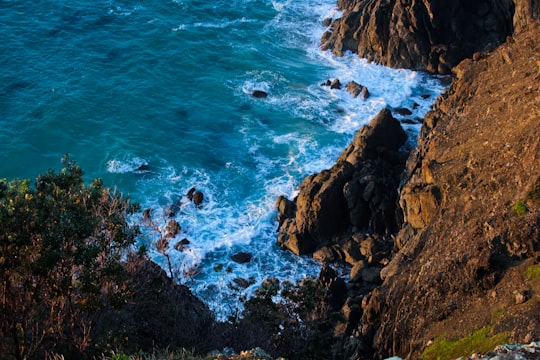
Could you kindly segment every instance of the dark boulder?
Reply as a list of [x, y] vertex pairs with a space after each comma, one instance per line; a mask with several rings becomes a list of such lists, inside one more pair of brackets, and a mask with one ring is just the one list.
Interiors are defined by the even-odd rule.
[[238, 263], [242, 264], [250, 262], [252, 258], [252, 254], [247, 252], [240, 252], [233, 254], [231, 257], [232, 260]]
[[204, 194], [196, 189], [197, 188], [193, 187], [187, 192], [186, 196], [188, 197], [189, 201], [190, 199], [196, 206], [200, 206], [204, 200]]
[[260, 90], [253, 90], [252, 92], [252, 96], [256, 98], [264, 98], [268, 97], [268, 93], [264, 91]]

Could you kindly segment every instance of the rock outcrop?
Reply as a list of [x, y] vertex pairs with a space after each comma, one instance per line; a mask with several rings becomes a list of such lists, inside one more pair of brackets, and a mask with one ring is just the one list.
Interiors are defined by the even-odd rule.
[[298, 255], [309, 254], [324, 246], [330, 246], [343, 240], [347, 241], [355, 233], [373, 232], [380, 234], [390, 234], [396, 232], [400, 224], [396, 213], [398, 189], [401, 174], [404, 168], [406, 155], [398, 151], [406, 139], [406, 134], [388, 109], [384, 109], [366, 126], [359, 130], [353, 141], [340, 156], [337, 162], [332, 168], [306, 178], [299, 187], [299, 194], [294, 203], [281, 197], [277, 201], [280, 225], [278, 243]]
[[341, 17], [334, 20], [322, 38], [321, 47], [340, 55], [347, 51], [357, 53], [360, 57], [392, 67], [425, 70], [435, 73], [446, 74], [464, 58], [471, 57], [473, 53], [492, 49], [512, 34], [514, 26], [522, 28], [532, 16], [538, 17], [538, 1], [520, 0], [516, 1], [506, 0], [449, 1], [435, 0], [338, 0], [338, 6], [343, 12]]

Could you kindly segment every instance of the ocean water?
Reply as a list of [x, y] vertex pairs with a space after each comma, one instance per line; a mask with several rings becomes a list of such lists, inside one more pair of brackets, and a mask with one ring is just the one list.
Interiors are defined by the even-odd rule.
[[[437, 79], [421, 73], [390, 69], [366, 62], [353, 55], [338, 58], [318, 48], [325, 17], [340, 17], [333, 0], [138, 0], [39, 0], [28, 2], [4, 0], [0, 2], [0, 178], [32, 178], [50, 168], [61, 169], [60, 159], [66, 152], [84, 168], [87, 180], [98, 177], [152, 211], [154, 224], [162, 231], [168, 220], [164, 213], [174, 203], [178, 210], [175, 217], [182, 227], [181, 233], [170, 241], [168, 251], [174, 279], [188, 286], [215, 311], [219, 319], [239, 310], [239, 297], [251, 294], [266, 277], [295, 280], [318, 274], [319, 266], [308, 258], [298, 258], [276, 247], [275, 199], [281, 194], [293, 198], [298, 184], [306, 176], [331, 166], [359, 128], [384, 107], [405, 107], [414, 111], [407, 119], [421, 119], [443, 87]], [[368, 87], [372, 97], [366, 100], [354, 99], [344, 90], [331, 90], [320, 83], [338, 77], [344, 85], [352, 79]], [[170, 273], [166, 257], [155, 248], [158, 233], [147, 226], [139, 241], [147, 245], [151, 257]], [[201, 207], [195, 207], [184, 194], [194, 186], [206, 196]], [[230, 256], [239, 250], [253, 254], [252, 262], [237, 265]], [[420, 125], [404, 125], [413, 143]], [[190, 243], [181, 251], [176, 250], [174, 244], [185, 237]], [[265, 90], [269, 97], [261, 99], [250, 96], [253, 90]], [[251, 283], [246, 290], [233, 284], [238, 277]], [[141, 214], [132, 221], [141, 222]]]

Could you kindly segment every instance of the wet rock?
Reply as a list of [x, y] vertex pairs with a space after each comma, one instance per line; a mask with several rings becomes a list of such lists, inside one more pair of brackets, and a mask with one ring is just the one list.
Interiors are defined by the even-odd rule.
[[332, 82], [330, 79], [327, 79], [325, 82], [321, 83], [321, 86], [327, 86], [327, 87], [331, 86]]
[[143, 210], [143, 222], [146, 223], [150, 223], [151, 221], [151, 215], [152, 209], [150, 208]]
[[250, 282], [247, 280], [243, 278], [237, 278], [233, 279], [234, 284], [238, 286], [240, 288], [245, 289], [250, 286]]
[[147, 164], [143, 164], [139, 166], [135, 171], [136, 172], [148, 172], [150, 170], [150, 166]]
[[182, 203], [181, 199], [175, 201], [172, 205], [168, 206], [166, 210], [165, 209], [166, 216], [170, 218], [176, 216], [181, 207]]
[[350, 81], [352, 82], [347, 83], [346, 88], [349, 93], [354, 97], [359, 97], [364, 100], [368, 98], [370, 94], [366, 86], [361, 85], [354, 81]]
[[176, 250], [180, 251], [184, 251], [186, 246], [190, 244], [190, 242], [187, 238], [183, 238], [183, 239], [177, 242], [176, 243], [174, 246]]
[[397, 108], [393, 110], [398, 114], [402, 116], [408, 116], [412, 115], [412, 111], [410, 109], [406, 108]]
[[187, 193], [186, 195], [190, 201], [192, 201], [195, 205], [196, 206], [200, 206], [204, 200], [204, 194], [196, 189], [195, 187], [192, 187]]
[[331, 82], [330, 89], [337, 89], [337, 90], [341, 89], [341, 84], [340, 80], [336, 78], [337, 79], [335, 79]]
[[252, 96], [256, 98], [264, 98], [268, 97], [268, 93], [262, 90], [253, 90], [252, 92]]
[[200, 206], [202, 203], [204, 199], [204, 197], [203, 193], [199, 191], [195, 191], [193, 195], [193, 202], [195, 205], [196, 206]]
[[233, 254], [231, 257], [231, 259], [237, 263], [244, 264], [244, 263], [248, 263], [250, 262], [252, 258], [252, 254], [247, 252], [240, 252]]
[[166, 226], [165, 231], [166, 229], [166, 236], [169, 237], [174, 237], [178, 234], [179, 234], [181, 230], [181, 226], [180, 225], [177, 221], [173, 219], [174, 220], [170, 220]]

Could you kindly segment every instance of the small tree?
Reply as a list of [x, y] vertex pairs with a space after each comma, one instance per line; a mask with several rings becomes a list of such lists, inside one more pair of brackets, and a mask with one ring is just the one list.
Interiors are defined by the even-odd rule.
[[90, 333], [93, 315], [98, 309], [120, 305], [129, 291], [123, 284], [124, 269], [121, 262], [121, 257], [135, 241], [139, 229], [128, 224], [127, 216], [133, 208], [127, 199], [105, 187], [98, 178], [88, 186], [84, 185], [82, 169], [66, 155], [62, 160], [65, 166], [59, 174], [51, 170], [37, 177], [34, 188], [29, 181], [14, 180], [10, 181], [0, 180], [0, 348], [1, 354], [20, 360], [33, 357], [43, 357], [50, 351], [61, 351], [65, 353], [82, 354], [91, 344]]

